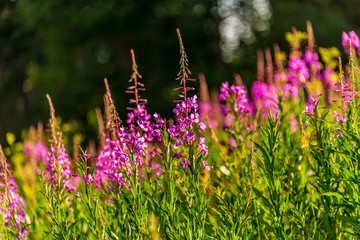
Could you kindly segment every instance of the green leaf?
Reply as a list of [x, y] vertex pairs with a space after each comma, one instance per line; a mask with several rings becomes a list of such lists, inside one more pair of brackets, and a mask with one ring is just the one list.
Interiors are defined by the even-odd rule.
[[332, 196], [336, 197], [340, 199], [344, 198], [343, 197], [340, 193], [334, 192], [329, 192], [321, 194], [324, 196], [330, 196], [328, 197]]

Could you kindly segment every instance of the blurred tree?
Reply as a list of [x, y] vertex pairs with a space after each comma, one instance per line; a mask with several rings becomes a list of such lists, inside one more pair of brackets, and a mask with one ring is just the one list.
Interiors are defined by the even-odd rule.
[[[131, 1], [97, 0], [83, 1], [45, 0], [30, 1], [20, 0], [1, 5], [0, 40], [1, 61], [0, 98], [0, 115], [5, 116], [0, 119], [0, 132], [15, 131], [39, 120], [47, 121], [48, 109], [44, 96], [47, 92], [52, 96], [58, 115], [68, 119], [75, 118], [85, 122], [89, 111], [102, 104], [102, 97], [104, 93], [103, 78], [107, 77], [115, 96], [117, 105], [122, 116], [126, 115], [126, 109], [128, 96], [124, 94], [131, 71], [130, 48], [134, 49], [138, 60], [139, 70], [143, 75], [147, 91], [144, 95], [151, 98], [148, 107], [164, 113], [173, 103], [164, 99], [175, 99], [175, 94], [171, 90], [176, 84], [175, 79], [178, 69], [178, 61], [179, 57], [177, 44], [176, 27], [181, 28], [191, 63], [197, 58], [198, 69], [223, 69], [217, 50], [217, 28], [216, 17], [210, 12], [215, 3], [211, 1], [163, 1], [159, 0], [149, 1], [145, 0]], [[211, 63], [205, 63], [208, 59], [212, 59]]]

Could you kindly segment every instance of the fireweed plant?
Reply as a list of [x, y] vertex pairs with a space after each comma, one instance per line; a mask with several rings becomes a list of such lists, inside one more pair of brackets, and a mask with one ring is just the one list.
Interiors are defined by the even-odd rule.
[[[358, 239], [360, 235], [360, 198], [359, 189], [360, 147], [359, 72], [360, 42], [356, 32], [342, 33], [342, 42], [346, 58], [340, 59], [340, 51], [335, 48], [321, 48], [316, 45], [312, 28], [308, 21], [306, 33], [294, 29], [285, 36], [291, 47], [289, 54], [282, 52], [276, 43], [272, 49], [258, 50], [257, 77], [250, 89], [243, 84], [240, 75], [235, 74], [233, 83], [225, 81], [219, 85], [220, 91], [209, 92], [204, 74], [199, 74], [200, 95], [194, 94], [195, 80], [190, 75], [189, 62], [179, 30], [177, 32], [180, 49], [180, 70], [176, 77], [178, 97], [174, 102], [173, 118], [167, 119], [156, 113], [150, 114], [146, 108], [147, 100], [140, 96], [145, 89], [134, 54], [131, 49], [132, 71], [126, 92], [130, 97], [126, 119], [120, 119], [108, 82], [105, 78], [104, 110], [96, 109], [99, 129], [97, 143], [80, 144], [81, 134], [77, 132], [74, 124], [65, 123], [57, 116], [51, 98], [47, 95], [50, 108], [50, 119], [45, 132], [43, 126], [31, 127], [23, 141], [17, 141], [11, 132], [6, 135], [8, 146], [0, 150], [0, 239], [236, 239]], [[73, 126], [75, 135], [68, 135]]]

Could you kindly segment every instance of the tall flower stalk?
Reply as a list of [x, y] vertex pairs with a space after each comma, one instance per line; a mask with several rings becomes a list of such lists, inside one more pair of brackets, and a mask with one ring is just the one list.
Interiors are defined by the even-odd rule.
[[0, 151], [1, 169], [0, 167], [1, 179], [3, 179], [3, 183], [1, 183], [0, 188], [2, 190], [0, 194], [0, 212], [1, 216], [0, 237], [4, 239], [10, 239], [10, 235], [15, 239], [25, 239], [29, 230], [26, 226], [25, 221], [25, 213], [22, 206], [23, 200], [19, 195], [16, 190], [16, 186], [9, 184], [9, 177], [8, 179], [9, 172], [5, 156], [2, 148], [0, 144]]

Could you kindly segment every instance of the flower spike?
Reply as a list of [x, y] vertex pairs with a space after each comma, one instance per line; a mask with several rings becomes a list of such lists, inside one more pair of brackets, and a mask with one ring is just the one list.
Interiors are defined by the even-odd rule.
[[[180, 70], [178, 74], [176, 79], [180, 81], [180, 85], [182, 89], [181, 95], [180, 93], [178, 97], [183, 98], [185, 105], [186, 107], [187, 105], [187, 92], [194, 89], [186, 86], [186, 81], [195, 81], [195, 79], [190, 79], [189, 76], [191, 73], [188, 67], [189, 66], [186, 52], [185, 51], [179, 28], [178, 30], [177, 28], [177, 33], [179, 41], [180, 49], [180, 56], [181, 54], [179, 65], [180, 63]], [[186, 110], [186, 112], [186, 117], [188, 114]], [[174, 101], [177, 102], [182, 102], [180, 101]]]
[[[145, 91], [144, 84], [143, 84], [138, 80], [143, 77], [140, 75], [138, 71], [138, 67], [135, 59], [135, 55], [133, 49], [131, 49], [132, 65], [132, 70], [133, 72], [129, 81], [135, 83], [131, 86], [129, 86], [127, 91], [125, 92], [128, 93], [133, 93], [135, 97], [135, 99], [130, 99], [129, 103], [135, 103], [136, 105], [136, 109], [138, 109], [139, 105], [143, 105], [147, 103], [147, 100], [145, 99], [141, 99], [139, 93], [139, 91]], [[132, 108], [128, 108], [128, 109], [133, 110]]]
[[[110, 90], [107, 79], [105, 77], [104, 82], [106, 89], [106, 93], [104, 97], [105, 112], [106, 122], [106, 127], [105, 131], [107, 131], [107, 133], [112, 133], [113, 137], [116, 138], [116, 133], [122, 121], [121, 120], [116, 110], [114, 102], [112, 98]], [[116, 130], [116, 132], [112, 131], [111, 132], [112, 128]]]

